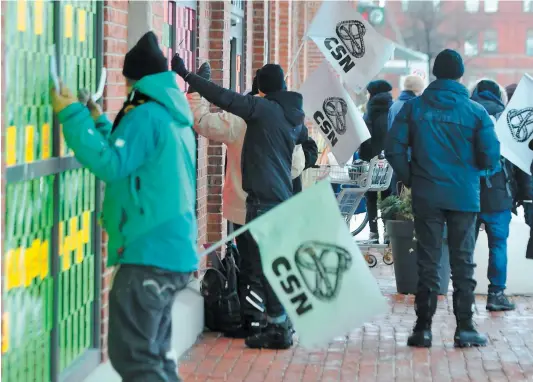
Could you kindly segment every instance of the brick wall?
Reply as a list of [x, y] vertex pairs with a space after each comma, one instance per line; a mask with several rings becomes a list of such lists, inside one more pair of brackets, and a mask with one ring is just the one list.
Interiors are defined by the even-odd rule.
[[[104, 110], [108, 115], [111, 120], [113, 120], [122, 107], [126, 93], [126, 87], [122, 72], [124, 56], [127, 50], [128, 1], [105, 1], [104, 6], [104, 65], [107, 69], [108, 74], [107, 83], [104, 94]], [[107, 257], [107, 236], [104, 232], [102, 246], [102, 256], [101, 315], [101, 334], [102, 360], [107, 361], [107, 351], [108, 313], [108, 298], [111, 280], [112, 270], [106, 267]]]
[[266, 50], [266, 46], [268, 38], [268, 4], [267, 0], [257, 0], [252, 2], [253, 15], [252, 38], [253, 43], [252, 50], [252, 77], [255, 76], [256, 71], [262, 67], [266, 62], [267, 53]]

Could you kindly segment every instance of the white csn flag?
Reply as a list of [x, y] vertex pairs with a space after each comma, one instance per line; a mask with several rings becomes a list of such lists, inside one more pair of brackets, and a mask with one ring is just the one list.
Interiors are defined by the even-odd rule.
[[394, 52], [395, 44], [382, 36], [358, 13], [348, 1], [323, 1], [307, 33], [307, 37], [314, 41], [322, 53], [348, 86], [358, 93], [362, 92], [370, 81], [381, 71]]
[[529, 144], [533, 139], [533, 77], [527, 74], [525, 74], [519, 83], [511, 100], [504, 111], [500, 116], [495, 126], [496, 131], [501, 147], [501, 155], [525, 172], [531, 175], [530, 167], [533, 160], [533, 151], [529, 148]]
[[360, 112], [355, 105], [352, 99], [335, 74], [330, 68], [326, 60], [309, 76], [299, 90], [304, 100], [303, 107], [306, 115], [314, 120], [339, 164], [345, 164], [353, 155], [363, 142], [370, 138], [370, 134]]
[[276, 295], [284, 307], [293, 324], [302, 346], [306, 347], [325, 346], [336, 337], [343, 335], [371, 320], [377, 315], [384, 314], [389, 310], [386, 298], [382, 294], [376, 280], [370, 271], [341, 214], [329, 181], [323, 181], [300, 193], [251, 222], [249, 226], [249, 231], [255, 239], [260, 250], [263, 272]]

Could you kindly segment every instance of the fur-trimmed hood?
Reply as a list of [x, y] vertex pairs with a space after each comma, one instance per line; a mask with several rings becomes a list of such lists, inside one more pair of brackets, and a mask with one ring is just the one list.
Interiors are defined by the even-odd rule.
[[506, 90], [502, 85], [495, 81], [488, 78], [480, 78], [474, 83], [469, 87], [469, 92], [471, 97], [473, 96], [476, 89], [478, 85], [481, 81], [485, 80], [493, 82], [498, 85], [500, 91], [501, 97], [500, 99], [502, 103], [506, 106], [508, 102], [508, 98]]

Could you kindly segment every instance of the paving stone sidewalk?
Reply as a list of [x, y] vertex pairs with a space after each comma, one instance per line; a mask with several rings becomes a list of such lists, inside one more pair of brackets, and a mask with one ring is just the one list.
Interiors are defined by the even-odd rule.
[[502, 381], [517, 382], [533, 381], [533, 297], [517, 297], [513, 299], [517, 306], [516, 311], [504, 313], [490, 313], [485, 310], [486, 299], [483, 295], [476, 298], [477, 311], [475, 317], [479, 330], [488, 334], [490, 341], [486, 348], [454, 349], [453, 342], [455, 323], [450, 295], [441, 297], [433, 328], [433, 347], [429, 349], [412, 349], [406, 346], [406, 341], [414, 321], [413, 296], [395, 295], [393, 267], [380, 263], [373, 271], [390, 303], [390, 312], [361, 328], [331, 342], [328, 348], [321, 351], [310, 351], [297, 347], [284, 351], [263, 351], [247, 349], [242, 340], [232, 340], [210, 333], [204, 334], [193, 348], [182, 358], [179, 370], [185, 381], [278, 382], [316, 381], [403, 382], [415, 381], [426, 382], [498, 382]]

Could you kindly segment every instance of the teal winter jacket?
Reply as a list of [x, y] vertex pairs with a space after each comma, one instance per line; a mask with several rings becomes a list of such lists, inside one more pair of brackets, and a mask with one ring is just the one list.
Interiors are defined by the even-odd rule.
[[152, 99], [125, 114], [113, 133], [111, 123], [103, 114], [95, 124], [88, 109], [79, 103], [72, 104], [58, 114], [67, 144], [73, 150], [78, 161], [106, 183], [106, 187], [102, 218], [103, 225], [109, 235], [108, 250], [108, 266], [119, 264], [131, 264], [151, 266], [178, 272], [190, 272], [197, 269], [197, 227], [195, 210], [196, 194], [196, 143], [192, 127], [193, 119], [187, 100], [178, 87], [173, 71], [144, 77], [135, 84], [132, 91], [138, 91]]

